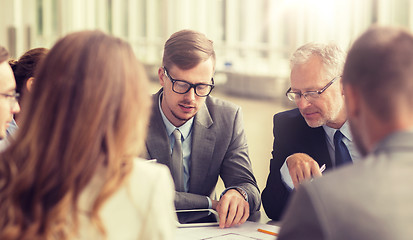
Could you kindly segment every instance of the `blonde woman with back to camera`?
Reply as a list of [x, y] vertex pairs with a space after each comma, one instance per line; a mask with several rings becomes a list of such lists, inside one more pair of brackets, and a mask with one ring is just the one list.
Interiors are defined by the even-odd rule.
[[173, 200], [174, 189], [171, 177], [167, 167], [135, 158], [143, 150], [151, 102], [147, 89], [147, 79], [143, 68], [136, 58], [129, 44], [121, 40], [98, 31], [85, 31], [71, 34], [58, 41], [48, 54], [35, 77], [36, 82], [29, 97], [24, 99], [22, 105], [27, 105], [21, 113], [22, 121], [16, 136], [7, 150], [0, 155], [0, 239], [117, 239], [174, 239], [175, 219]]

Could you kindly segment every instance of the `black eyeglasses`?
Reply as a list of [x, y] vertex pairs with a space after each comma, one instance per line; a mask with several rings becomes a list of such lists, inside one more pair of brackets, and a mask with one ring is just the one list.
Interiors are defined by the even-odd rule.
[[182, 80], [178, 80], [174, 79], [170, 76], [166, 67], [163, 67], [165, 75], [167, 76], [172, 83], [172, 90], [176, 93], [180, 94], [184, 94], [188, 92], [191, 88], [194, 88], [195, 94], [200, 97], [205, 97], [209, 95], [214, 87], [214, 82], [213, 78], [211, 78], [212, 84], [203, 84], [205, 83], [192, 84], [186, 81]]
[[310, 102], [320, 97], [320, 93], [321, 94], [338, 79], [342, 77], [340, 76], [338, 76], [334, 78], [328, 83], [322, 89], [318, 91], [308, 91], [303, 93], [299, 92], [295, 92], [291, 91], [291, 88], [288, 89], [286, 93], [286, 97], [287, 96], [289, 100], [294, 101], [298, 101], [301, 97], [302, 96], [308, 101]]
[[8, 99], [11, 108], [13, 108], [18, 101], [18, 100], [20, 96], [20, 94], [15, 92], [14, 92], [10, 94], [4, 93], [0, 93], [0, 96], [2, 96], [6, 98], [7, 101]]

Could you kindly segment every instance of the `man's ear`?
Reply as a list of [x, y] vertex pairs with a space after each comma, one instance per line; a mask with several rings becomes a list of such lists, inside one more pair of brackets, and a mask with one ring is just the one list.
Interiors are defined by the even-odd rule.
[[32, 87], [35, 79], [33, 78], [35, 77], [30, 77], [26, 82], [26, 87], [29, 93], [30, 92], [31, 92]]
[[344, 84], [343, 87], [345, 98], [347, 113], [348, 118], [352, 118], [356, 117], [360, 114], [361, 102], [361, 96], [359, 91], [352, 86], [348, 84]]
[[164, 72], [164, 68], [163, 67], [159, 67], [158, 72], [158, 76], [160, 85], [163, 86], [164, 86], [164, 78], [166, 77]]

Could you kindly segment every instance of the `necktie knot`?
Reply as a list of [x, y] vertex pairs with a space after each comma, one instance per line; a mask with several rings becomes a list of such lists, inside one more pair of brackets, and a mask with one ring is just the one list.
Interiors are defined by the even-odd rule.
[[182, 139], [181, 140], [182, 136], [182, 135], [180, 131], [178, 130], [180, 129], [176, 129], [173, 131], [173, 135], [176, 141], [180, 141], [181, 143]]
[[340, 130], [337, 130], [334, 135], [334, 142], [336, 145], [341, 142], [344, 136], [341, 132]]

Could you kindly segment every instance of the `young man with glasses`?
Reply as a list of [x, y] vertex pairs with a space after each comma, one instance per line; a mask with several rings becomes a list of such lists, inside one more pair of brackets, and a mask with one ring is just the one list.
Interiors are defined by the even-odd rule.
[[263, 206], [268, 217], [274, 220], [279, 220], [284, 210], [291, 191], [302, 183], [322, 174], [321, 167], [330, 170], [341, 165], [357, 161], [359, 155], [352, 141], [352, 137], [348, 126], [341, 80], [341, 76], [346, 54], [337, 46], [333, 44], [326, 45], [322, 44], [309, 43], [297, 49], [291, 58], [291, 73], [290, 77], [291, 87], [286, 93], [287, 97], [296, 104], [298, 108], [274, 115], [274, 140], [272, 156], [270, 163], [270, 173], [267, 180], [267, 184], [262, 194]]
[[13, 120], [13, 115], [20, 111], [19, 105], [17, 101], [18, 95], [15, 91], [16, 85], [13, 73], [11, 68], [8, 62], [9, 55], [7, 51], [4, 47], [0, 46], [0, 125], [0, 139], [5, 138], [7, 134], [6, 131], [10, 124]]
[[[209, 208], [217, 210], [220, 218], [220, 227], [229, 227], [243, 223], [253, 213], [260, 208], [260, 195], [252, 169], [248, 153], [248, 147], [244, 130], [240, 108], [228, 102], [209, 96], [215, 84], [213, 78], [215, 66], [215, 54], [212, 41], [207, 38], [204, 34], [189, 30], [184, 30], [175, 33], [166, 41], [164, 49], [163, 64], [158, 71], [159, 80], [162, 87], [159, 92], [154, 95], [152, 113], [146, 145], [148, 158], [154, 159], [170, 168], [176, 187], [175, 205], [177, 209], [198, 209]], [[215, 187], [219, 176], [221, 177], [226, 187], [219, 200], [215, 199]]]

